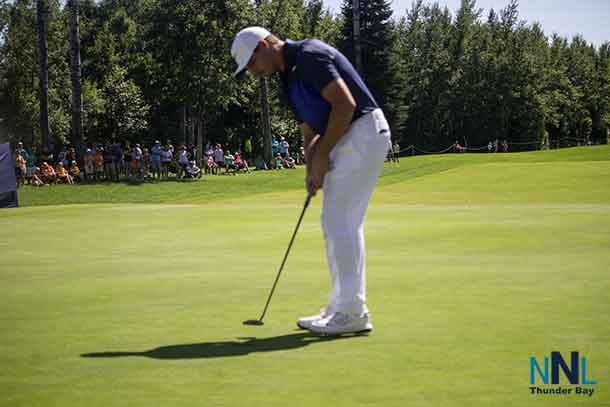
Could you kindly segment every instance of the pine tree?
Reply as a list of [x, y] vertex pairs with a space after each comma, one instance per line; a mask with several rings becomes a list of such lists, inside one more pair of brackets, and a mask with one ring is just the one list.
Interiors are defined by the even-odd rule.
[[[362, 64], [362, 72], [359, 72], [379, 104], [384, 108], [392, 87], [396, 85], [395, 72], [390, 69], [391, 61], [391, 53], [394, 45], [393, 27], [391, 21], [392, 12], [390, 0], [360, 0], [360, 33]], [[354, 64], [353, 31], [353, 9], [352, 0], [343, 0], [341, 11], [343, 23], [340, 40], [338, 42], [338, 48]]]

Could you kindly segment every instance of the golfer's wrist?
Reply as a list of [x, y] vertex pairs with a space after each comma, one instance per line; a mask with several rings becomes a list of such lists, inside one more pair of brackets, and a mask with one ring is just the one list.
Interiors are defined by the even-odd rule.
[[316, 150], [316, 154], [320, 155], [323, 158], [328, 158], [332, 149], [333, 146], [331, 145], [323, 139], [318, 143], [318, 145]]

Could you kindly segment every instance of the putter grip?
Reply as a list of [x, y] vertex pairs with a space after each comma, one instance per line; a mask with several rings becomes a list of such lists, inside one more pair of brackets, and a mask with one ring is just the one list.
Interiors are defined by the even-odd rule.
[[308, 207], [311, 200], [313, 196], [312, 194], [308, 193], [304, 206], [304, 208], [307, 208]]

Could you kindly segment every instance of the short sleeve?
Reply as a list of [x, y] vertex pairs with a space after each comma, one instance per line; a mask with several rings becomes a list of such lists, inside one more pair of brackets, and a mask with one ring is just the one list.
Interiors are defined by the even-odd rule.
[[317, 92], [321, 94], [323, 89], [330, 83], [335, 80], [340, 78], [340, 76], [335, 65], [333, 56], [324, 50], [308, 50], [301, 53], [298, 62], [298, 67], [299, 77], [304, 81], [312, 85]]

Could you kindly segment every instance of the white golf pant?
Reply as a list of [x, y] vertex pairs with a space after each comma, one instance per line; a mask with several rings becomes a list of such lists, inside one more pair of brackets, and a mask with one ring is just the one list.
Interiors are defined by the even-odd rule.
[[391, 144], [389, 126], [380, 108], [363, 116], [351, 124], [347, 132], [333, 149], [330, 156], [331, 167], [325, 176], [323, 187], [323, 206], [321, 220], [326, 245], [327, 259], [332, 281], [332, 292], [327, 309], [328, 313], [340, 312], [359, 316], [368, 312], [366, 304], [366, 280], [364, 231], [363, 227], [366, 210], [389, 148]]

